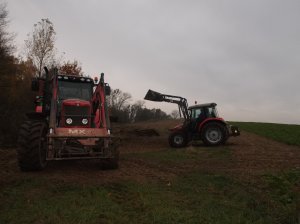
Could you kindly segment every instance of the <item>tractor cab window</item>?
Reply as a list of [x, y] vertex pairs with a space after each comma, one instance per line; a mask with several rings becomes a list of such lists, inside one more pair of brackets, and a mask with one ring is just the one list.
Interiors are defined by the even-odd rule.
[[192, 119], [196, 119], [199, 118], [199, 117], [204, 115], [204, 113], [203, 108], [195, 108], [191, 110], [191, 117]]
[[59, 81], [58, 83], [59, 89], [58, 96], [60, 100], [71, 99], [80, 99], [89, 101], [91, 99], [92, 95], [93, 87], [91, 83], [81, 82], [60, 81]]
[[214, 107], [209, 107], [207, 108], [206, 109], [207, 117], [210, 118], [214, 118], [218, 117], [218, 113], [216, 108]]

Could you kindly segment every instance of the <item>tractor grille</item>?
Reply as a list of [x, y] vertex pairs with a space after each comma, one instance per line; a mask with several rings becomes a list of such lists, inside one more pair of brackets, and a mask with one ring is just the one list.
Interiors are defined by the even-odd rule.
[[65, 123], [66, 126], [87, 126], [91, 125], [89, 123], [85, 125], [83, 124], [82, 123], [82, 119], [87, 118], [85, 119], [89, 119], [89, 107], [77, 106], [66, 106], [64, 107], [65, 115], [65, 119], [70, 118], [72, 119], [72, 123], [70, 124]]
[[64, 111], [65, 109], [65, 114], [68, 115], [76, 115], [76, 116], [80, 115], [84, 116], [88, 115], [89, 109], [89, 107], [75, 106], [65, 106]]

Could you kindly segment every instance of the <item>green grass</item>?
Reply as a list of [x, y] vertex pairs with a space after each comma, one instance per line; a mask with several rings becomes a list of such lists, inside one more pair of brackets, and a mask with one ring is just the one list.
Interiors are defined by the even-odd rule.
[[289, 171], [277, 174], [268, 174], [264, 175], [265, 185], [266, 192], [271, 199], [270, 200], [277, 209], [279, 208], [280, 213], [278, 214], [279, 220], [280, 218], [281, 223], [297, 223], [297, 215], [300, 219], [300, 194], [299, 190], [300, 176], [300, 169], [293, 170], [289, 170]]
[[237, 125], [240, 129], [273, 139], [273, 140], [281, 142], [292, 145], [296, 145], [300, 146], [300, 125], [277, 124], [269, 123], [265, 123], [245, 122], [230, 122], [230, 124]]
[[1, 197], [1, 208], [0, 223], [98, 223], [92, 220], [101, 220], [102, 216], [107, 220], [112, 220], [116, 213], [118, 215], [118, 208], [115, 203], [109, 199], [108, 193], [104, 188], [80, 186], [57, 183], [52, 183], [45, 180], [26, 179], [16, 183], [8, 188], [2, 190]]
[[121, 181], [109, 184], [95, 185], [88, 185], [51, 181], [44, 178], [39, 179], [31, 178], [20, 180], [6, 187], [2, 187], [0, 195], [0, 223], [121, 223], [220, 223], [224, 224], [243, 223], [296, 223], [297, 194], [294, 190], [300, 180], [300, 170], [295, 170], [287, 173], [275, 174], [267, 174], [262, 176], [263, 186], [257, 186], [235, 180], [227, 176], [215, 174], [209, 174], [198, 172], [188, 173], [177, 178], [170, 182], [159, 181], [148, 183], [139, 183], [132, 181]]
[[[287, 201], [282, 202], [279, 188], [282, 186], [287, 194], [293, 195], [292, 190], [295, 183], [283, 184], [287, 179], [282, 175], [279, 182], [275, 176], [266, 176], [266, 187], [265, 191], [271, 197], [267, 200], [260, 191], [248, 185], [240, 183], [228, 177], [220, 175], [212, 175], [197, 173], [192, 173], [175, 180], [171, 183], [160, 182], [156, 183], [139, 183], [126, 181], [98, 186], [90, 186], [53, 182], [43, 179], [38, 180], [30, 179], [24, 179], [7, 188], [2, 189], [0, 196], [1, 204], [0, 223], [130, 223], [235, 223], [296, 223], [295, 203], [296, 199], [292, 197]], [[299, 182], [299, 172], [296, 178]], [[273, 183], [277, 183], [274, 189]]]
[[[55, 223], [59, 224], [76, 223], [131, 223], [135, 224], [152, 223], [212, 223], [233, 224], [237, 223], [272, 224], [276, 223], [293, 224], [299, 223], [297, 219], [300, 209], [300, 197], [299, 193], [300, 169], [292, 169], [279, 172], [256, 174], [253, 180], [232, 177], [224, 171], [212, 168], [209, 173], [201, 166], [204, 161], [208, 167], [221, 164], [218, 169], [229, 167], [234, 160], [234, 152], [229, 148], [223, 146], [219, 147], [207, 147], [201, 146], [182, 149], [171, 149], [167, 148], [156, 152], [145, 152], [124, 154], [123, 159], [128, 161], [138, 159], [151, 167], [164, 168], [176, 167], [180, 170], [168, 180], [152, 178], [149, 182], [131, 179], [127, 181], [121, 178], [111, 183], [102, 183], [97, 182], [88, 184], [81, 183], [60, 181], [40, 175], [23, 175], [12, 182], [8, 182], [0, 186], [0, 223]], [[254, 123], [235, 123], [243, 130], [248, 131], [290, 144], [299, 145], [299, 125], [285, 125]], [[186, 171], [186, 165], [190, 165]], [[161, 172], [169, 172], [165, 170]]]

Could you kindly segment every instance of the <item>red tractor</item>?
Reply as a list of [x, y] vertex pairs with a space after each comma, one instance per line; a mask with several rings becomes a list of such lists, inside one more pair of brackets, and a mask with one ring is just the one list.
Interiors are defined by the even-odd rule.
[[106, 96], [110, 94], [110, 88], [108, 84], [104, 82], [104, 75], [102, 72], [99, 83], [94, 83], [93, 79], [86, 77], [80, 77], [58, 74], [57, 69], [50, 72], [45, 68], [46, 73], [45, 78], [37, 78], [32, 81], [32, 90], [38, 91], [36, 101], [35, 112], [27, 113], [28, 118], [21, 127], [19, 135], [18, 160], [19, 166], [22, 171], [28, 171], [41, 170], [45, 168], [48, 161], [57, 160], [100, 159], [103, 168], [117, 168], [119, 155], [115, 139], [111, 134], [110, 122], [106, 100]]
[[184, 147], [190, 142], [196, 140], [202, 140], [205, 145], [214, 146], [224, 144], [230, 136], [236, 136], [240, 135], [239, 127], [232, 126], [225, 122], [223, 118], [220, 118], [217, 112], [216, 105], [218, 104], [214, 103], [200, 104], [188, 107], [188, 104], [186, 99], [182, 97], [162, 94], [151, 90], [149, 90], [146, 95], [144, 99], [152, 101], [174, 103], [178, 104], [179, 108], [179, 113], [183, 115], [184, 121], [182, 124], [178, 125], [170, 130], [169, 141], [170, 146], [175, 148]]

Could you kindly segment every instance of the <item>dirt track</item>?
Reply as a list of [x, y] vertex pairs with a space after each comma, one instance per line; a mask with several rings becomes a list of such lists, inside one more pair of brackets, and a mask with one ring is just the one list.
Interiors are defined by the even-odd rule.
[[[292, 146], [280, 143], [252, 134], [243, 132], [241, 136], [236, 138], [231, 138], [225, 146], [229, 150], [231, 155], [229, 160], [225, 159], [216, 161], [204, 156], [200, 161], [194, 164], [183, 163], [178, 166], [172, 167], [166, 165], [154, 163], [148, 160], [144, 160], [127, 156], [132, 153], [136, 153], [150, 151], [159, 151], [168, 149], [166, 136], [153, 137], [125, 138], [120, 149], [121, 153], [120, 166], [118, 170], [103, 171], [99, 170], [99, 166], [97, 162], [85, 161], [68, 161], [50, 162], [45, 170], [41, 172], [34, 172], [24, 173], [20, 172], [17, 166], [16, 153], [15, 149], [0, 149], [0, 185], [11, 183], [29, 176], [32, 177], [52, 179], [56, 181], [70, 182], [86, 184], [93, 183], [103, 183], [121, 180], [127, 180], [144, 181], [159, 180], [169, 182], [180, 173], [186, 172], [196, 166], [205, 172], [215, 171], [228, 174], [233, 175], [239, 178], [250, 179], [262, 173], [283, 170], [293, 168], [300, 168], [300, 147]], [[184, 150], [201, 150], [204, 146], [191, 146]], [[219, 150], [220, 148], [211, 148], [211, 150]]]

